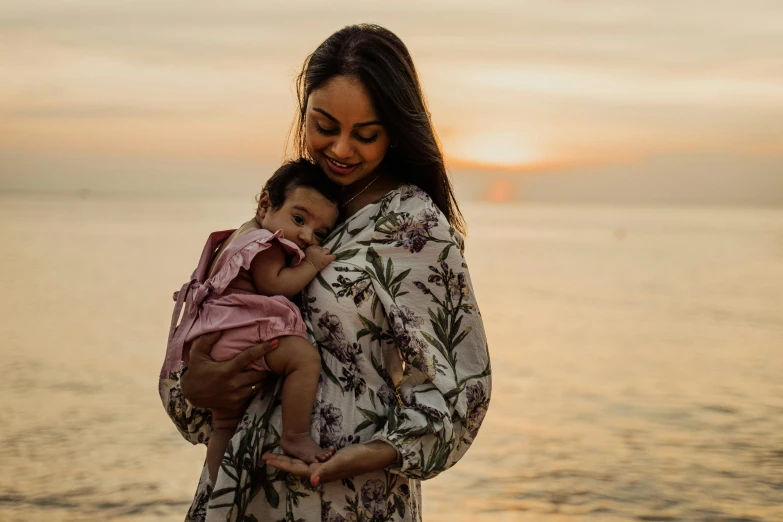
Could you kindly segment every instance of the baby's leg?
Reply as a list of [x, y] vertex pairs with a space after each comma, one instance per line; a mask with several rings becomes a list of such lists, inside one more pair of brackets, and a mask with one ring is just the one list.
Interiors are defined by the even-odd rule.
[[207, 448], [207, 464], [210, 480], [213, 487], [215, 486], [217, 474], [224, 455], [229, 442], [235, 433], [238, 425], [241, 419], [242, 413], [232, 410], [212, 409], [212, 424], [213, 428]]
[[281, 438], [280, 447], [289, 455], [310, 463], [326, 460], [331, 457], [333, 451], [321, 449], [310, 436], [311, 415], [317, 392], [318, 382], [321, 369], [320, 357], [315, 349], [306, 339], [296, 336], [285, 336], [280, 338], [280, 344], [277, 349], [266, 355], [266, 362], [273, 372], [284, 377], [282, 396], [283, 433]]

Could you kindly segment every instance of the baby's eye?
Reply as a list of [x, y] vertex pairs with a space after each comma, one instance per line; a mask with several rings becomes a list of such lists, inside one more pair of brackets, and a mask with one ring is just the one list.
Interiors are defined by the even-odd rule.
[[321, 242], [325, 239], [326, 235], [325, 233], [321, 232], [315, 232], [314, 235], [318, 240], [320, 242]]
[[303, 218], [302, 217], [298, 215], [294, 215], [293, 217], [293, 221], [298, 225], [302, 226], [305, 222]]

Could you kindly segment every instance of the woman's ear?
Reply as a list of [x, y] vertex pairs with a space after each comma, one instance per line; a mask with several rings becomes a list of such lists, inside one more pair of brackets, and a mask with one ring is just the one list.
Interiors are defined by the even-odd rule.
[[258, 196], [257, 215], [257, 219], [262, 220], [270, 208], [271, 204], [268, 191], [264, 191]]

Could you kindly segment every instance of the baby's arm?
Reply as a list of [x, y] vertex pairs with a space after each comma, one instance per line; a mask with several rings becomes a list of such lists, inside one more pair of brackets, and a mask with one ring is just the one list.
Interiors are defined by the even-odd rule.
[[284, 250], [278, 244], [272, 244], [268, 249], [256, 255], [251, 263], [250, 272], [255, 286], [258, 292], [263, 295], [281, 295], [290, 298], [302, 291], [315, 277], [319, 271], [324, 268], [336, 258], [327, 249], [319, 246], [309, 246], [305, 252], [305, 259], [299, 265], [292, 267], [286, 266], [286, 256]]

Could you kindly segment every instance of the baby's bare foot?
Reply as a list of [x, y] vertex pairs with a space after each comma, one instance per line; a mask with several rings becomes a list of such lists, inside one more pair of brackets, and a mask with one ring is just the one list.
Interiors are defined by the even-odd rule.
[[324, 450], [319, 445], [314, 442], [309, 433], [297, 433], [293, 434], [284, 432], [281, 438], [280, 447], [286, 454], [297, 458], [307, 463], [313, 463], [322, 462], [331, 458], [333, 452], [331, 450]]
[[324, 462], [328, 460], [333, 456], [334, 452], [334, 448], [332, 445], [329, 449], [325, 450], [322, 449], [321, 453], [317, 454], [316, 457], [317, 458], [319, 462]]

